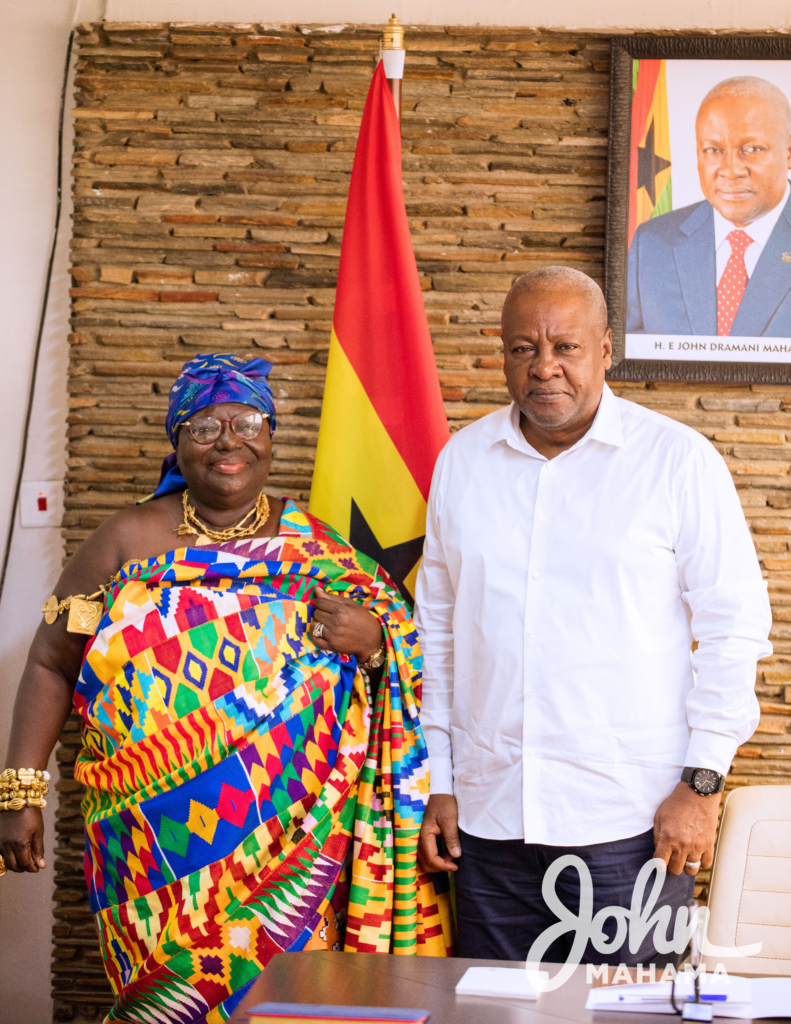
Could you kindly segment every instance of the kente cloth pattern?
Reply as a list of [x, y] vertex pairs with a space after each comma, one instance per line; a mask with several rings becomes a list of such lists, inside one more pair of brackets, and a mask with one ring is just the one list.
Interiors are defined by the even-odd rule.
[[[250, 359], [232, 354], [198, 355], [184, 364], [180, 374], [170, 389], [168, 412], [166, 418], [166, 430], [173, 447], [177, 448], [177, 435], [179, 426], [200, 410], [212, 405], [224, 403], [239, 403], [250, 406], [269, 417], [270, 434], [274, 433], [276, 426], [276, 415], [273, 395], [266, 378], [272, 368], [268, 360], [258, 357]], [[176, 463], [175, 454], [170, 454], [163, 462], [161, 478], [152, 498], [184, 490], [186, 483]]]
[[[373, 561], [351, 548], [331, 529], [287, 500], [278, 536], [176, 551], [125, 565], [111, 584], [106, 612], [88, 645], [74, 699], [83, 720], [83, 746], [74, 774], [87, 788], [83, 808], [86, 824], [85, 872], [105, 966], [117, 998], [107, 1021], [208, 1024], [226, 1020], [274, 953], [301, 950], [343, 900], [346, 910], [345, 951], [449, 955], [449, 898], [416, 868], [416, 845], [429, 785], [426, 747], [418, 720], [422, 659], [414, 626], [393, 583]], [[313, 591], [319, 586], [349, 597], [375, 612], [384, 629], [388, 658], [374, 701], [353, 658], [320, 651], [310, 639]]]

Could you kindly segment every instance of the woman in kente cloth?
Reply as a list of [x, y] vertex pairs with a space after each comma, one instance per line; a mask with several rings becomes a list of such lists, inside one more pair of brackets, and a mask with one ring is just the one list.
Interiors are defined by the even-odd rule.
[[270, 470], [275, 413], [266, 360], [213, 354], [188, 361], [171, 390], [166, 429], [175, 450], [165, 461], [161, 482], [150, 499], [117, 513], [99, 527], [67, 564], [36, 634], [17, 697], [6, 771], [0, 778], [0, 850], [7, 870], [37, 871], [44, 867], [41, 807], [47, 786], [44, 769], [73, 704], [82, 717], [82, 746], [74, 776], [85, 786], [86, 876], [106, 970], [117, 998], [106, 1020], [213, 1024], [227, 1019], [255, 978], [277, 952], [320, 948], [442, 956], [450, 952], [448, 901], [416, 867], [416, 844], [428, 789], [427, 753], [419, 722], [421, 655], [409, 609], [382, 568], [288, 498], [267, 499], [263, 490]]

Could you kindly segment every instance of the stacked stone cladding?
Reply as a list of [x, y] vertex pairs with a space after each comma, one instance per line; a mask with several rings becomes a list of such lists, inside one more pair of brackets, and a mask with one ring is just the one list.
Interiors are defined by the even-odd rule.
[[[182, 362], [198, 352], [230, 351], [267, 357], [280, 419], [269, 491], [306, 501], [310, 491], [346, 198], [358, 127], [378, 45], [379, 27], [107, 23], [79, 28], [76, 80], [69, 453], [64, 532], [69, 553], [109, 515], [152, 490], [169, 445], [163, 432], [168, 390]], [[513, 28], [446, 28], [408, 27], [402, 120], [404, 191], [448, 419], [454, 431], [507, 402], [499, 338], [499, 310], [512, 280], [529, 269], [556, 264], [572, 266], [602, 282], [610, 46], [606, 37]], [[791, 387], [617, 383], [615, 393], [684, 422], [707, 436], [730, 465], [771, 591], [775, 655], [760, 665], [756, 686], [763, 713], [758, 731], [737, 755], [728, 786], [790, 782], [791, 770]], [[61, 772], [56, 848], [54, 988], [57, 1020], [100, 1020], [110, 1000], [81, 872], [83, 833], [72, 767], [79, 745], [78, 723], [69, 721], [58, 752]], [[706, 873], [697, 888], [705, 897]]]

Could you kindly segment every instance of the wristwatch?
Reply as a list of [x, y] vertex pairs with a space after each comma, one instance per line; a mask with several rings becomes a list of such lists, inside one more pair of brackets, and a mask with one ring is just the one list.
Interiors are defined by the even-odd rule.
[[386, 649], [386, 645], [384, 640], [381, 645], [370, 655], [368, 659], [360, 663], [360, 667], [366, 669], [375, 669], [380, 667], [385, 661]]
[[684, 767], [681, 776], [681, 781], [687, 783], [694, 792], [701, 796], [707, 796], [722, 793], [725, 787], [725, 776], [711, 769], [690, 767]]

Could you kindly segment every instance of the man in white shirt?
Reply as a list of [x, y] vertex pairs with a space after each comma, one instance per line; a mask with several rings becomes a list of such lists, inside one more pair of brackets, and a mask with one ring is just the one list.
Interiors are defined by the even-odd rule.
[[743, 76], [720, 81], [704, 98], [696, 118], [698, 176], [705, 201], [650, 219], [638, 227], [630, 245], [627, 288], [627, 334], [769, 337], [791, 337], [791, 210], [788, 170], [791, 165], [791, 106], [781, 90], [761, 77]]
[[[600, 288], [579, 271], [551, 267], [522, 277], [507, 296], [502, 319], [506, 379], [513, 403], [456, 433], [438, 458], [429, 501], [426, 542], [417, 584], [415, 617], [424, 656], [423, 724], [431, 761], [431, 792], [420, 840], [419, 858], [424, 871], [456, 870], [459, 955], [523, 960], [533, 940], [556, 919], [540, 895], [544, 871], [560, 855], [574, 852], [586, 862], [594, 879], [594, 913], [606, 906], [629, 906], [639, 868], [656, 854], [670, 870], [659, 902], [676, 909], [691, 896], [697, 869], [711, 866], [720, 794], [736, 747], [754, 732], [759, 713], [754, 691], [756, 660], [771, 654], [769, 600], [740, 504], [725, 462], [705, 438], [682, 424], [614, 396], [604, 382], [612, 351], [606, 308]], [[656, 954], [650, 936], [634, 956], [626, 948], [611, 953], [611, 962], [649, 963]], [[577, 913], [578, 876], [565, 870], [557, 885], [564, 903]], [[560, 941], [547, 959], [564, 960], [568, 951]]]

